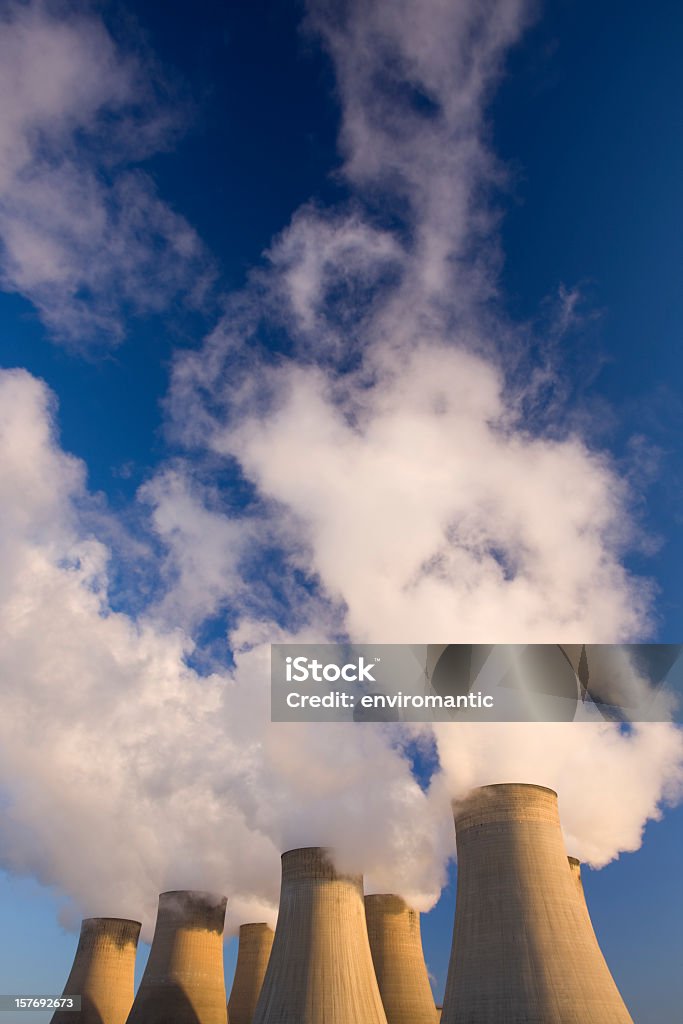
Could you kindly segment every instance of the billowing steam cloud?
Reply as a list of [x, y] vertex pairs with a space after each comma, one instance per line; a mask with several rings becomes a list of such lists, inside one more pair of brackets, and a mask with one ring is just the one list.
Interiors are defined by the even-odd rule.
[[[156, 893], [163, 888], [206, 887], [231, 894], [230, 922], [272, 915], [277, 899], [280, 851], [296, 845], [331, 840], [350, 861], [367, 848], [379, 867], [390, 851], [405, 885], [434, 895], [442, 837], [430, 803], [411, 776], [408, 762], [374, 730], [312, 731], [297, 725], [284, 729], [268, 724], [268, 651], [264, 644], [238, 657], [234, 673], [199, 677], [184, 661], [192, 646], [185, 633], [112, 611], [107, 600], [107, 549], [79, 528], [78, 507], [85, 499], [83, 465], [61, 452], [54, 439], [46, 387], [22, 371], [0, 373], [0, 498], [10, 512], [1, 535], [3, 572], [0, 599], [0, 673], [4, 714], [0, 718], [0, 769], [3, 827], [0, 831], [0, 861], [7, 868], [56, 884], [86, 913], [154, 917]], [[402, 827], [412, 816], [424, 822], [424, 833], [404, 834]]]
[[[60, 450], [45, 386], [19, 371], [0, 377], [2, 503], [12, 512], [2, 531], [0, 780], [0, 862], [60, 886], [80, 912], [152, 915], [160, 888], [195, 887], [227, 892], [232, 923], [274, 907], [280, 850], [300, 845], [332, 844], [377, 887], [400, 892], [425, 910], [436, 898], [453, 844], [447, 800], [482, 782], [532, 781], [557, 787], [571, 852], [597, 865], [639, 845], [642, 828], [680, 788], [683, 745], [674, 725], [658, 724], [624, 733], [612, 725], [440, 727], [411, 734], [373, 727], [269, 725], [267, 643], [288, 638], [320, 640], [346, 633], [358, 640], [415, 642], [610, 641], [641, 638], [648, 629], [649, 590], [623, 569], [622, 554], [632, 539], [627, 488], [607, 458], [578, 436], [541, 430], [523, 417], [531, 395], [510, 382], [524, 355], [514, 329], [492, 313], [496, 258], [489, 193], [501, 173], [485, 144], [484, 108], [505, 52], [525, 26], [525, 6], [510, 0], [489, 3], [406, 0], [399, 5], [361, 1], [344, 4], [311, 3], [309, 27], [321, 36], [335, 63], [342, 114], [343, 171], [355, 197], [349, 207], [330, 213], [307, 207], [299, 212], [200, 352], [177, 358], [168, 406], [171, 428], [192, 452], [148, 481], [141, 496], [157, 541], [164, 545], [166, 591], [136, 617], [112, 609], [108, 596], [108, 550], [86, 527], [84, 467]], [[187, 664], [198, 624], [226, 613], [235, 666], [202, 676]], [[413, 779], [408, 753], [418, 744], [435, 744], [441, 766], [426, 794]], [[248, 500], [236, 513], [209, 476], [217, 460], [239, 475]], [[263, 317], [285, 330], [287, 349], [275, 354], [258, 345]]]

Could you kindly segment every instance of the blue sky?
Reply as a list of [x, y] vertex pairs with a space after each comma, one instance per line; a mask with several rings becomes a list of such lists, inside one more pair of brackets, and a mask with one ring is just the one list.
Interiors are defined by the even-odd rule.
[[[453, 639], [539, 640], [679, 640], [681, 612], [681, 241], [680, 8], [625, 5], [492, 3], [487, 20], [463, 0], [445, 14], [427, 0], [407, 0], [402, 20], [383, 3], [340, 5], [194, 3], [83, 5], [1, 3], [3, 92], [12, 97], [0, 122], [0, 368], [0, 376], [4, 586], [0, 589], [4, 704], [0, 773], [2, 900], [0, 991], [61, 989], [82, 914], [142, 916], [148, 929], [162, 888], [222, 886], [232, 900], [230, 925], [273, 908], [280, 849], [332, 842], [382, 886], [398, 888], [426, 910], [436, 900], [453, 845], [445, 797], [490, 781], [535, 781], [557, 787], [568, 841], [586, 862], [586, 887], [599, 938], [636, 1020], [669, 1022], [683, 995], [673, 953], [680, 951], [682, 811], [664, 807], [680, 787], [680, 737], [672, 727], [614, 741], [607, 733], [549, 737], [493, 733], [477, 738], [434, 732], [442, 775], [427, 795], [416, 784], [400, 741], [372, 731], [341, 738], [269, 728], [261, 679], [268, 642], [349, 635], [378, 642]], [[439, 995], [445, 982], [453, 909], [451, 882], [423, 924], [426, 953]], [[398, 826], [418, 819], [427, 844], [404, 845]], [[187, 835], [190, 804], [203, 822]], [[342, 835], [331, 805], [348, 813]]]

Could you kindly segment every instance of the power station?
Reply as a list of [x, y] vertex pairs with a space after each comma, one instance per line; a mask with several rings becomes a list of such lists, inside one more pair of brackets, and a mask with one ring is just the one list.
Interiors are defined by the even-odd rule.
[[257, 1002], [259, 997], [269, 960], [275, 932], [265, 923], [248, 923], [240, 926], [238, 953], [234, 979], [228, 1004], [228, 1017], [230, 1024], [252, 1024]]
[[375, 972], [388, 1024], [437, 1024], [438, 1016], [429, 981], [422, 946], [419, 914], [400, 897], [391, 893], [365, 896], [365, 905], [368, 933]]
[[180, 890], [162, 893], [159, 898], [158, 913], [148, 962], [128, 1019], [128, 1024], [227, 1024], [227, 1013], [223, 961], [223, 933], [227, 899], [210, 893]]
[[282, 856], [282, 879], [279, 913], [271, 955], [254, 1017], [254, 1024], [387, 1024], [373, 966], [366, 924], [362, 876], [339, 873], [334, 866], [329, 850], [314, 847], [289, 851]]
[[419, 914], [397, 894], [364, 895], [362, 876], [337, 870], [330, 849], [312, 846], [283, 853], [279, 913], [275, 934], [265, 922], [241, 925], [237, 963], [228, 1007], [224, 982], [223, 935], [227, 899], [205, 892], [184, 890], [161, 893], [149, 960], [134, 999], [134, 968], [140, 922], [109, 918], [86, 918], [63, 995], [81, 995], [82, 1009], [55, 1012], [51, 1024], [245, 1024], [445, 1024], [633, 1024], [595, 937], [582, 885], [580, 861], [565, 852], [555, 791], [536, 785], [510, 783], [480, 787], [454, 805], [458, 871], [455, 925], [443, 1008], [435, 1006], [423, 953]]
[[537, 785], [503, 784], [479, 788], [454, 807], [458, 862], [458, 877], [454, 934], [442, 1015], [443, 1024], [633, 1024], [597, 943], [582, 893], [564, 847], [555, 791]]
[[82, 921], [78, 945], [71, 970], [62, 995], [81, 996], [81, 1010], [59, 1010], [53, 1016], [50, 1024], [125, 1024], [133, 1001], [135, 958], [141, 923], [136, 921], [113, 918], [87, 918]]

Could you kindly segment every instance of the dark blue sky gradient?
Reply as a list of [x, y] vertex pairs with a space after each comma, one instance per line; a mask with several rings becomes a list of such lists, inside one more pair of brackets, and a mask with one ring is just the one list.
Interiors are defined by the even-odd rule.
[[661, 641], [679, 636], [683, 605], [679, 579], [683, 555], [680, 508], [683, 486], [680, 440], [683, 430], [681, 326], [683, 322], [683, 207], [680, 183], [683, 179], [683, 63], [680, 59], [683, 11], [677, 3], [664, 3], [648, 10], [638, 5], [553, 4], [508, 60], [509, 74], [491, 109], [494, 149], [509, 165], [514, 183], [501, 230], [505, 262], [501, 278], [502, 291], [512, 315], [533, 320], [559, 285], [580, 288], [586, 297], [585, 315], [594, 314], [582, 337], [572, 337], [563, 358], [570, 397], [591, 415], [593, 435], [622, 459], [628, 455], [630, 438], [641, 433], [658, 452], [659, 468], [646, 496], [649, 527], [663, 539], [659, 554], [629, 561], [634, 570], [655, 576], [661, 588], [658, 609]]

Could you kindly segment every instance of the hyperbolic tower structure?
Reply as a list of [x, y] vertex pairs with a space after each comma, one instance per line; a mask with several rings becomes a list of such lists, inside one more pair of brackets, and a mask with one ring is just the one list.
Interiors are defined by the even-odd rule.
[[565, 853], [555, 792], [542, 786], [504, 784], [482, 787], [454, 807], [458, 857], [458, 878], [454, 935], [442, 1016], [444, 1024], [633, 1024], [599, 948], [585, 903]]
[[194, 891], [173, 891], [160, 894], [156, 925], [148, 962], [128, 1019], [128, 1024], [227, 1024], [226, 998], [223, 965], [223, 933], [227, 899], [210, 893]]
[[391, 894], [377, 894], [365, 896], [366, 918], [371, 951], [379, 988], [388, 1024], [437, 1024], [438, 1016], [429, 981], [422, 946], [419, 913], [410, 907], [400, 896]]
[[581, 865], [579, 859], [571, 856], [568, 856], [568, 861], [572, 877], [582, 899], [585, 899], [585, 895], [581, 875]]
[[114, 918], [87, 918], [82, 921], [79, 939], [73, 964], [62, 994], [81, 996], [81, 1011], [59, 1010], [52, 1016], [52, 1024], [125, 1024], [134, 997], [134, 973], [137, 944], [141, 926], [140, 922]]
[[238, 953], [234, 979], [228, 1004], [228, 1017], [230, 1024], [252, 1024], [254, 1013], [265, 975], [274, 938], [273, 930], [265, 923], [250, 923], [240, 925]]
[[315, 847], [289, 851], [282, 856], [282, 880], [279, 913], [271, 955], [254, 1017], [254, 1024], [387, 1024], [373, 966], [365, 918], [362, 876], [341, 874], [335, 869], [328, 850]]

